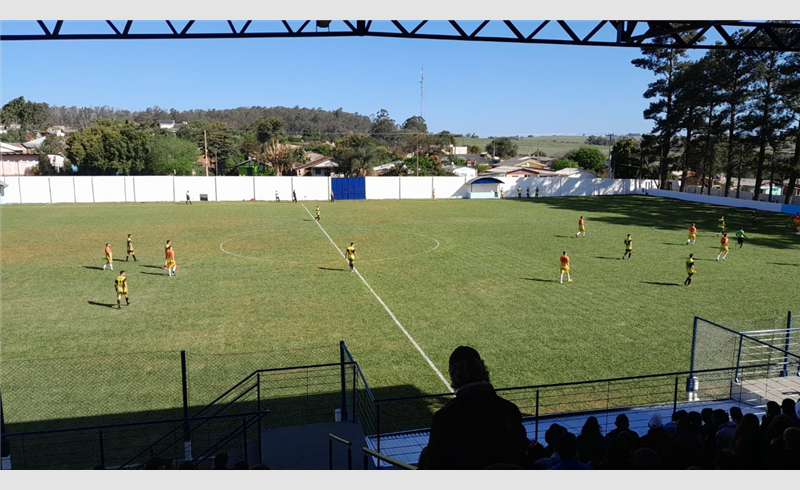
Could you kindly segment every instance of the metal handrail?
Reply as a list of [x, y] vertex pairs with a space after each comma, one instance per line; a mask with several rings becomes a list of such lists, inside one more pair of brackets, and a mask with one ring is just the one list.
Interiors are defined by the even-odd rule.
[[[384, 455], [374, 451], [366, 447], [363, 447], [362, 450], [364, 453], [364, 470], [368, 469], [368, 457], [371, 456], [381, 461], [384, 461], [398, 467], [405, 469], [412, 470], [416, 470], [417, 467], [407, 464], [390, 457]], [[380, 469], [380, 463], [375, 467]]]
[[[228, 434], [221, 438], [213, 445], [199, 455], [192, 459], [192, 463], [195, 467], [209, 458], [216, 452], [218, 448], [234, 439], [241, 429], [246, 433], [246, 429], [257, 423], [271, 411], [267, 410], [261, 412], [256, 412], [256, 415], [251, 419], [243, 424], [243, 427], [234, 429]], [[244, 448], [246, 453], [246, 435]], [[259, 454], [261, 454], [261, 449], [259, 443]]]
[[333, 470], [333, 456], [332, 452], [333, 442], [336, 441], [346, 445], [347, 446], [348, 466], [347, 470], [352, 470], [352, 443], [329, 432], [329, 439], [328, 443], [329, 453], [329, 470]]
[[[693, 375], [717, 372], [732, 371], [736, 369], [735, 367], [727, 367], [701, 370], [645, 375], [629, 377], [603, 379], [597, 380], [571, 382], [524, 386], [517, 387], [495, 388], [495, 392], [505, 392], [523, 390], [542, 389], [573, 386], [588, 385], [626, 381], [670, 377], [684, 375]], [[422, 395], [417, 395], [402, 397], [375, 399], [375, 403], [380, 403], [420, 399], [446, 397], [452, 397], [456, 395], [449, 392], [445, 393]], [[784, 362], [777, 362], [766, 364], [748, 366], [748, 369], [752, 369], [764, 367], [773, 367]]]

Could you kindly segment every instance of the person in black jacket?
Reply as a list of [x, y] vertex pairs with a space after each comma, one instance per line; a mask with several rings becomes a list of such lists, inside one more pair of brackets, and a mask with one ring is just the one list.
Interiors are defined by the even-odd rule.
[[421, 455], [419, 469], [483, 469], [494, 464], [507, 464], [524, 465], [529, 441], [522, 423], [521, 412], [515, 404], [498, 396], [489, 380], [489, 372], [477, 351], [471, 347], [461, 346], [452, 351], [449, 362], [449, 372], [452, 386], [456, 393], [454, 398], [434, 414], [431, 425], [429, 443]]

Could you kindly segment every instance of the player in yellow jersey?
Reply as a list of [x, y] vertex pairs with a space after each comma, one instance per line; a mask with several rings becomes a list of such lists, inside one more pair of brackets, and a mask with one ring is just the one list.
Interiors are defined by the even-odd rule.
[[351, 242], [350, 246], [346, 250], [346, 257], [349, 263], [350, 271], [354, 273], [354, 260], [358, 257], [357, 253], [355, 249], [354, 243]]
[[723, 233], [723, 235], [720, 241], [720, 247], [718, 255], [716, 259], [718, 261], [720, 260], [720, 256], [722, 256], [722, 260], [725, 260], [729, 251], [729, 249], [727, 233]]
[[560, 268], [561, 272], [560, 277], [560, 282], [563, 283], [564, 274], [566, 274], [569, 282], [571, 282], [570, 271], [570, 260], [565, 250], [560, 258]]
[[117, 296], [117, 303], [118, 309], [121, 309], [121, 298], [124, 294], [126, 301], [126, 305], [130, 304], [128, 293], [128, 288], [126, 276], [126, 273], [123, 269], [118, 277], [117, 276], [114, 282], [115, 289]]
[[320, 221], [320, 210], [319, 206], [316, 206], [316, 215], [315, 219], [316, 221]]
[[503, 199], [504, 197], [504, 191], [501, 187], [500, 192], [500, 198]]
[[684, 283], [685, 286], [689, 287], [691, 283], [693, 275], [696, 273], [696, 268], [695, 270], [694, 263], [693, 254], [690, 254], [688, 259], [686, 261], [686, 269], [688, 276]]
[[133, 257], [134, 261], [138, 261], [138, 259], [136, 259], [135, 254], [134, 248], [132, 244], [132, 235], [128, 233], [127, 240], [127, 248], [126, 261], [128, 261], [129, 257]]
[[624, 261], [626, 254], [629, 260], [631, 258], [632, 246], [632, 239], [630, 234], [628, 234], [626, 239], [624, 241], [625, 247], [625, 251], [622, 258]]
[[521, 198], [522, 196], [522, 191], [520, 186], [518, 186], [517, 190], [518, 198]]
[[530, 198], [530, 188], [528, 185], [526, 188], [526, 198]]
[[165, 259], [164, 268], [167, 268], [168, 252], [172, 245], [171, 244], [171, 240], [166, 240], [165, 249]]
[[725, 220], [724, 216], [721, 216], [718, 220], [718, 231], [716, 236], [718, 236], [725, 233], [725, 226], [726, 228]]
[[691, 242], [694, 246], [696, 239], [697, 230], [694, 222], [689, 228], [689, 232], [688, 237], [686, 244], [687, 245]]
[[576, 238], [577, 237], [582, 233], [583, 233], [583, 237], [585, 237], [585, 224], [583, 216], [581, 216], [578, 223], [579, 230], [576, 234]]
[[175, 256], [174, 251], [171, 246], [166, 252], [167, 256], [167, 265], [164, 267], [168, 270], [168, 274], [170, 277], [176, 275], [176, 270], [178, 266], [175, 261]]
[[107, 265], [112, 271], [113, 269], [113, 260], [112, 251], [110, 245], [110, 243], [106, 243], [104, 252], [105, 254], [105, 259], [106, 263], [104, 264], [102, 269], [105, 270]]

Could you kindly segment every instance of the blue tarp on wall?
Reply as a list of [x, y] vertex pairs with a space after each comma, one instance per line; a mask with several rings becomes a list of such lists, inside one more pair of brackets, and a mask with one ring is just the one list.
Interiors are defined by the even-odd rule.
[[334, 194], [334, 198], [337, 200], [356, 199], [366, 199], [365, 184], [365, 178], [331, 178], [331, 188]]

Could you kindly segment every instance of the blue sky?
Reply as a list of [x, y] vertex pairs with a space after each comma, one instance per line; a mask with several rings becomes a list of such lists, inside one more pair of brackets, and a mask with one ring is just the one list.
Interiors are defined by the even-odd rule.
[[[641, 133], [650, 131], [652, 124], [641, 116], [648, 103], [642, 96], [653, 75], [630, 64], [641, 53], [637, 49], [431, 40], [364, 38], [110, 41], [25, 41], [0, 43], [0, 104], [22, 95], [28, 100], [66, 106], [107, 106], [138, 111], [156, 105], [166, 109], [221, 109], [245, 106], [296, 106], [348, 111], [369, 116], [385, 108], [398, 123], [420, 113], [420, 68], [424, 66], [424, 93], [423, 114], [432, 132], [476, 133], [482, 137], [506, 135]], [[0, 35], [38, 30], [34, 21], [2, 21]], [[596, 22], [573, 22], [569, 25], [591, 29]]]

